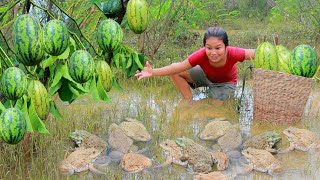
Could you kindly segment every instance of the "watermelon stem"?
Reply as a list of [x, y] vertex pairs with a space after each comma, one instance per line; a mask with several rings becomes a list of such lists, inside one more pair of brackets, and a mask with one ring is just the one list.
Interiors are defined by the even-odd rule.
[[3, 59], [8, 69], [8, 67], [13, 67], [14, 66], [10, 59], [1, 47], [0, 48], [0, 55]]
[[30, 68], [32, 68], [30, 66], [26, 67], [27, 66], [23, 65], [24, 67], [28, 72], [28, 74], [29, 74], [36, 78], [37, 81], [39, 79], [37, 75], [36, 74], [37, 67], [34, 68], [33, 73]]

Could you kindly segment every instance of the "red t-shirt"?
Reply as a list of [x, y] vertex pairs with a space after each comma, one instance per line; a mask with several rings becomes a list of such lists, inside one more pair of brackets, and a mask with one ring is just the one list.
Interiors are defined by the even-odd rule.
[[209, 64], [209, 61], [207, 56], [205, 52], [205, 48], [202, 48], [198, 50], [191, 54], [188, 58], [189, 63], [194, 67], [194, 66], [199, 65], [203, 70], [209, 80], [215, 83], [232, 82], [230, 83], [236, 84], [237, 82], [237, 72], [236, 63], [239, 62], [243, 62], [245, 58], [245, 51], [244, 49], [230, 46], [227, 46], [227, 58], [226, 63], [224, 67], [217, 68], [213, 67]]

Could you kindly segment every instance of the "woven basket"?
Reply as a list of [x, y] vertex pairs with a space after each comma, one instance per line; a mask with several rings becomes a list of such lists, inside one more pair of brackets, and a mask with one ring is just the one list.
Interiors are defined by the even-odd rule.
[[258, 68], [254, 68], [253, 73], [253, 106], [254, 106], [253, 110], [254, 120], [259, 121], [280, 123], [281, 124], [292, 124], [301, 120], [310, 92], [314, 84], [314, 79], [293, 75], [287, 74], [280, 72], [262, 69]]

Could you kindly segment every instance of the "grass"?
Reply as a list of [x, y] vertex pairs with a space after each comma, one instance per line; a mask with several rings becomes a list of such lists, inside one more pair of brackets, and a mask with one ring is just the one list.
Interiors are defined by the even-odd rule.
[[[180, 102], [181, 96], [175, 88], [169, 78], [165, 77], [158, 77], [141, 81], [138, 81], [134, 78], [126, 79], [121, 72], [115, 71], [116, 76], [123, 88], [123, 91], [112, 90], [109, 94], [112, 99], [112, 103], [97, 102], [93, 101], [89, 95], [84, 96], [73, 103], [69, 105], [57, 100], [58, 108], [64, 117], [64, 121], [58, 121], [51, 116], [44, 122], [51, 134], [45, 135], [34, 133], [31, 137], [27, 144], [9, 145], [0, 141], [0, 179], [84, 179], [89, 176], [84, 173], [69, 177], [61, 176], [57, 169], [58, 164], [71, 149], [74, 145], [68, 137], [68, 134], [76, 129], [84, 129], [106, 139], [108, 128], [111, 123], [119, 123], [126, 117], [131, 117], [139, 120], [143, 123], [152, 135], [152, 141], [148, 143], [140, 143], [140, 148], [146, 146], [150, 148], [148, 154], [158, 163], [164, 161], [161, 150], [157, 145], [161, 140], [168, 138], [173, 138], [184, 135], [192, 137], [198, 141], [198, 134], [210, 118], [226, 116], [233, 123], [238, 123], [239, 115], [234, 110], [234, 102], [229, 102], [224, 106], [215, 106], [207, 102], [203, 102], [193, 105], [184, 104]], [[319, 45], [307, 34], [308, 30], [295, 29], [291, 26], [273, 27], [265, 27], [268, 25], [261, 23], [250, 23], [244, 20], [240, 20], [229, 24], [222, 25], [229, 33], [231, 45], [249, 48], [255, 48], [257, 38], [267, 35], [279, 34], [281, 43], [292, 48], [300, 43], [305, 42], [319, 49]], [[160, 48], [156, 57], [153, 61], [153, 67], [159, 67], [185, 59], [189, 53], [201, 47], [202, 38], [198, 38], [193, 46], [176, 44], [168, 40], [166, 44]], [[110, 179], [152, 179], [190, 177], [184, 170], [174, 167], [176, 169], [166, 168], [163, 169], [154, 176], [148, 173], [144, 174], [127, 174], [115, 167], [105, 169]], [[250, 62], [249, 61], [239, 64], [239, 78], [243, 77], [244, 70]], [[99, 179], [100, 177], [93, 176], [93, 179]]]

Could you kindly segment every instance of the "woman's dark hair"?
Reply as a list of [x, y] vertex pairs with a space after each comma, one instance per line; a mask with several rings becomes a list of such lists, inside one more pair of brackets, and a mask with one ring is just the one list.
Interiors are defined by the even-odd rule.
[[229, 45], [228, 42], [228, 36], [226, 32], [223, 28], [219, 27], [211, 27], [205, 32], [203, 40], [203, 44], [205, 47], [206, 41], [207, 39], [211, 37], [215, 37], [224, 41], [222, 42], [224, 43], [226, 47], [227, 46]]

